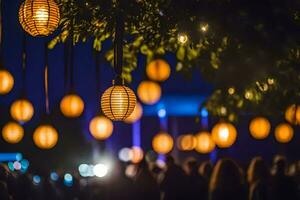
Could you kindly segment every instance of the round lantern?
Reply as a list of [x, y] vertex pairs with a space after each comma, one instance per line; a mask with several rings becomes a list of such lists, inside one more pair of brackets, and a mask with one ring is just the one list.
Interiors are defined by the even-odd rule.
[[285, 113], [285, 119], [290, 123], [294, 125], [299, 125], [300, 123], [300, 106], [295, 104], [291, 105], [290, 105], [287, 109]]
[[156, 136], [155, 135], [152, 141], [152, 146], [154, 151], [160, 154], [165, 154], [169, 153], [172, 149], [174, 144], [173, 138], [167, 133], [163, 132], [159, 132]]
[[113, 123], [107, 118], [103, 116], [95, 116], [91, 121], [89, 125], [89, 128], [90, 132], [95, 139], [100, 140], [104, 140], [108, 138], [112, 135], [113, 129]]
[[60, 107], [61, 111], [62, 112], [64, 116], [69, 117], [79, 117], [82, 113], [84, 109], [84, 103], [80, 96], [79, 96], [75, 94], [69, 94], [65, 96], [64, 96], [60, 103]]
[[165, 61], [161, 59], [157, 59], [152, 61], [147, 65], [146, 71], [147, 75], [150, 79], [154, 81], [158, 81], [161, 82], [166, 80], [169, 78], [171, 71], [170, 65]]
[[50, 149], [54, 147], [57, 144], [58, 140], [58, 133], [56, 129], [50, 125], [42, 125], [38, 127], [37, 127], [33, 135], [33, 140], [36, 146], [42, 149]]
[[28, 122], [32, 117], [34, 113], [34, 109], [33, 106], [29, 100], [25, 99], [20, 99], [13, 102], [13, 103], [10, 108], [10, 113], [13, 119], [20, 122]]
[[253, 137], [253, 138], [258, 139], [265, 139], [269, 134], [271, 127], [271, 125], [267, 118], [262, 117], [258, 117], [251, 120], [249, 127], [250, 133]]
[[177, 142], [177, 146], [179, 150], [186, 151], [190, 151], [194, 149], [196, 145], [196, 141], [194, 136], [192, 134], [189, 134], [185, 135], [180, 135], [182, 136], [178, 137]]
[[137, 92], [140, 100], [144, 103], [150, 105], [152, 105], [159, 101], [159, 100], [161, 96], [161, 89], [160, 85], [154, 82], [150, 81], [144, 81], [140, 83], [137, 89]]
[[288, 124], [286, 123], [282, 123], [278, 125], [275, 129], [275, 138], [278, 142], [282, 143], [286, 143], [290, 142], [293, 137], [294, 133], [293, 128]]
[[215, 143], [212, 138], [211, 134], [207, 132], [200, 132], [195, 136], [196, 140], [196, 143], [195, 150], [200, 153], [209, 153], [213, 151], [215, 147]]
[[60, 18], [60, 14], [58, 5], [56, 4], [54, 0], [24, 0], [26, 1], [21, 4], [21, 6], [19, 10], [19, 21], [23, 29], [28, 33], [33, 36], [47, 36], [49, 35], [56, 30], [59, 24]]
[[213, 127], [212, 132], [212, 137], [217, 146], [221, 148], [227, 148], [231, 146], [235, 141], [237, 136], [237, 132], [235, 127], [230, 123], [222, 122], [220, 122]]
[[136, 146], [135, 146], [131, 148], [132, 155], [131, 162], [133, 163], [137, 163], [141, 162], [144, 156], [144, 152], [143, 151], [140, 147]]
[[133, 111], [135, 107], [136, 103], [136, 97], [133, 91], [129, 88], [125, 86], [121, 85], [114, 85], [106, 90], [103, 94], [101, 98], [101, 106], [102, 110], [105, 115], [105, 116], [114, 121], [122, 121], [129, 117]]
[[2, 132], [2, 136], [5, 141], [12, 144], [15, 144], [21, 141], [24, 135], [24, 131], [22, 126], [17, 123], [13, 122], [9, 122], [3, 127]]
[[6, 70], [1, 69], [0, 72], [0, 94], [6, 94], [10, 92], [13, 87], [14, 83], [14, 79], [10, 72]]
[[137, 121], [142, 117], [143, 111], [142, 105], [140, 103], [136, 103], [136, 105], [132, 113], [129, 117], [124, 120], [127, 123], [133, 123]]

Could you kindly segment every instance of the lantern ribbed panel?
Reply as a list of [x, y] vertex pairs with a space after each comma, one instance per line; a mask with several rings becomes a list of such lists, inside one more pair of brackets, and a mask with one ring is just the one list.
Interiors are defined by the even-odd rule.
[[134, 92], [129, 88], [125, 86], [124, 86], [116, 85], [118, 86], [113, 86], [107, 89], [104, 93], [101, 98], [101, 107], [104, 114], [110, 119], [114, 121], [120, 121], [124, 120], [128, 117], [130, 116], [134, 109], [136, 104], [136, 98]]
[[19, 10], [19, 20], [22, 27], [26, 32], [33, 36], [45, 36], [49, 35], [53, 32], [55, 31], [59, 24], [60, 18], [60, 14], [58, 5], [56, 4], [54, 0], [26, 0], [22, 4]]

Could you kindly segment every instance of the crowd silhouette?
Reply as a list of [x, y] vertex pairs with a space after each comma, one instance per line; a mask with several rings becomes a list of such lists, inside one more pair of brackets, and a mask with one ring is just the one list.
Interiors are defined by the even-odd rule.
[[34, 184], [29, 173], [23, 174], [9, 171], [5, 164], [0, 165], [0, 199], [3, 200], [108, 200], [295, 200], [300, 199], [300, 161], [289, 164], [284, 156], [275, 156], [272, 165], [268, 166], [266, 162], [260, 157], [253, 157], [246, 170], [239, 166], [233, 159], [223, 158], [213, 165], [210, 161], [200, 162], [193, 159], [188, 160], [183, 166], [178, 165], [172, 156], [167, 156], [165, 161], [166, 165], [163, 169], [144, 160], [138, 164], [128, 173], [126, 169], [128, 165], [119, 161], [115, 163], [111, 172], [106, 178], [81, 178], [75, 175], [72, 185], [66, 185], [62, 176], [56, 181], [51, 180], [49, 175], [46, 171], [40, 172], [41, 180], [38, 184]]

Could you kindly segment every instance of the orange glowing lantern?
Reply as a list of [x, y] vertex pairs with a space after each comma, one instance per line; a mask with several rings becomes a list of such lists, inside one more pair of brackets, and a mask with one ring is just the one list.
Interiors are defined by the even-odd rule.
[[10, 108], [10, 113], [13, 119], [14, 119], [19, 122], [28, 122], [32, 117], [34, 113], [34, 109], [33, 106], [29, 100], [25, 99], [19, 99], [12, 103], [11, 107]]
[[105, 115], [105, 116], [114, 121], [122, 121], [129, 117], [132, 113], [134, 110], [136, 103], [136, 97], [134, 93], [130, 88], [123, 85], [113, 85], [113, 86], [107, 89], [103, 94], [101, 98], [101, 106], [102, 110]]
[[157, 59], [152, 61], [147, 65], [146, 71], [147, 75], [150, 79], [154, 81], [158, 81], [161, 82], [166, 80], [169, 78], [171, 71], [170, 65], [165, 61], [161, 59]]
[[47, 36], [49, 35], [56, 30], [59, 24], [60, 19], [60, 15], [59, 8], [55, 1], [53, 0], [25, 0], [21, 5], [20, 9], [19, 10], [19, 20], [22, 27], [26, 32], [33, 36]]
[[253, 138], [258, 139], [264, 139], [269, 135], [271, 127], [269, 120], [263, 117], [257, 117], [252, 120], [251, 121], [249, 127], [250, 132], [253, 137]]
[[112, 135], [113, 129], [113, 123], [107, 118], [103, 116], [95, 116], [91, 121], [89, 127], [89, 129], [93, 137], [98, 140], [104, 140], [108, 138]]
[[144, 152], [143, 151], [140, 147], [135, 146], [131, 148], [132, 152], [131, 150], [132, 154], [131, 161], [133, 163], [137, 163], [141, 162], [144, 156]]
[[58, 140], [58, 133], [55, 128], [50, 125], [42, 125], [35, 129], [33, 136], [33, 140], [36, 146], [42, 149], [50, 149], [54, 147], [57, 144]]
[[202, 153], [204, 154], [209, 153], [213, 151], [215, 147], [215, 143], [212, 138], [211, 134], [208, 132], [200, 132], [195, 136], [196, 140], [196, 144], [195, 149], [197, 152]]
[[300, 106], [295, 104], [293, 104], [289, 106], [286, 110], [285, 115], [285, 119], [290, 123], [294, 125], [299, 125], [300, 123]]
[[9, 93], [13, 87], [14, 83], [14, 79], [10, 72], [6, 70], [2, 69], [0, 71], [0, 94], [3, 95]]
[[24, 135], [24, 131], [22, 126], [17, 123], [13, 122], [9, 122], [3, 127], [2, 132], [2, 136], [5, 141], [12, 144], [15, 144], [21, 141]]
[[137, 92], [139, 99], [144, 103], [150, 105], [152, 105], [159, 101], [159, 100], [161, 96], [161, 89], [160, 85], [154, 82], [150, 81], [144, 81], [140, 83], [138, 87]]
[[275, 138], [278, 142], [282, 143], [286, 143], [290, 142], [293, 137], [294, 133], [294, 132], [293, 128], [288, 124], [286, 123], [282, 123], [278, 125], [275, 129]]
[[166, 154], [170, 152], [172, 150], [174, 143], [173, 139], [168, 133], [164, 132], [161, 132], [154, 136], [154, 137], [152, 141], [152, 146], [154, 151], [160, 154]]
[[189, 134], [185, 135], [180, 135], [182, 136], [178, 137], [177, 142], [177, 146], [179, 150], [186, 151], [191, 151], [195, 148], [196, 144], [196, 140], [194, 136], [192, 134]]
[[133, 111], [130, 116], [125, 119], [124, 122], [129, 123], [133, 123], [137, 121], [142, 117], [143, 111], [142, 105], [140, 103], [136, 103], [136, 105]]
[[84, 103], [80, 96], [79, 96], [75, 94], [69, 94], [65, 96], [64, 96], [60, 103], [60, 107], [61, 111], [62, 112], [64, 116], [74, 118], [74, 117], [78, 117], [83, 113], [84, 107]]
[[221, 148], [227, 148], [231, 146], [235, 142], [237, 137], [237, 133], [236, 129], [231, 123], [221, 122], [220, 122], [213, 127], [212, 132], [212, 137], [217, 146]]

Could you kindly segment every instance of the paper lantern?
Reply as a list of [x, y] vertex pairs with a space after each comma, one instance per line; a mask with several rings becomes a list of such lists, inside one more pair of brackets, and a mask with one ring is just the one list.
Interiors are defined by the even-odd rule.
[[270, 122], [266, 118], [262, 117], [257, 117], [252, 120], [251, 121], [249, 126], [250, 134], [251, 134], [253, 138], [258, 139], [264, 139], [268, 136], [270, 132], [271, 126]]
[[285, 113], [285, 119], [290, 123], [294, 125], [299, 125], [300, 123], [300, 106], [295, 104], [291, 104], [293, 105], [290, 105], [287, 109]]
[[286, 123], [282, 123], [278, 125], [275, 129], [275, 138], [278, 142], [282, 143], [286, 143], [290, 142], [293, 137], [294, 133], [293, 128], [288, 124]]
[[5, 141], [12, 144], [15, 144], [21, 141], [24, 135], [24, 131], [22, 126], [17, 123], [13, 122], [9, 122], [3, 127], [2, 132], [2, 136]]
[[213, 151], [215, 147], [215, 143], [212, 138], [211, 134], [208, 132], [200, 132], [195, 136], [196, 140], [196, 144], [195, 149], [197, 152], [202, 153], [204, 154], [209, 153]]
[[33, 136], [33, 140], [36, 146], [42, 149], [50, 149], [54, 147], [57, 144], [58, 140], [58, 133], [56, 129], [53, 126], [49, 125], [41, 125], [35, 129]]
[[64, 96], [60, 103], [60, 107], [61, 111], [62, 112], [64, 116], [74, 118], [74, 117], [78, 117], [83, 113], [84, 107], [84, 103], [80, 96], [79, 96], [75, 94], [69, 94], [65, 96]]
[[212, 137], [217, 146], [221, 148], [227, 148], [231, 146], [236, 140], [237, 134], [236, 128], [230, 123], [222, 122], [220, 122], [213, 127], [212, 132]]
[[186, 151], [190, 151], [194, 149], [196, 145], [196, 141], [195, 137], [191, 134], [188, 134], [184, 135], [180, 135], [182, 136], [178, 137], [177, 142], [177, 146], [179, 150]]
[[105, 116], [114, 121], [123, 121], [130, 116], [134, 109], [136, 104], [136, 97], [133, 91], [129, 88], [125, 86], [121, 85], [114, 85], [106, 90], [103, 94], [101, 98], [101, 106], [102, 110], [105, 115]]
[[19, 21], [23, 29], [28, 33], [33, 36], [47, 36], [49, 35], [56, 30], [59, 24], [60, 18], [60, 14], [58, 5], [56, 4], [54, 0], [24, 0], [26, 1], [21, 4], [21, 6], [19, 10]]
[[90, 132], [95, 139], [100, 140], [104, 140], [108, 138], [112, 135], [113, 129], [113, 123], [107, 118], [103, 116], [95, 116], [91, 121], [89, 127]]
[[170, 65], [165, 61], [161, 59], [157, 59], [152, 61], [147, 65], [146, 71], [147, 75], [150, 79], [154, 81], [158, 81], [161, 82], [166, 80], [169, 78], [171, 71]]
[[25, 99], [19, 99], [12, 103], [11, 107], [10, 108], [10, 113], [13, 119], [14, 119], [19, 122], [28, 122], [32, 117], [34, 113], [34, 109], [33, 106], [29, 100]]
[[140, 147], [136, 146], [135, 146], [133, 147], [132, 147], [131, 151], [132, 153], [131, 162], [136, 164], [137, 163], [141, 162], [144, 156], [144, 152], [143, 151]]
[[159, 101], [159, 100], [161, 96], [161, 89], [160, 85], [154, 82], [150, 81], [144, 81], [139, 84], [137, 91], [139, 98], [143, 103], [150, 105], [152, 105]]
[[140, 103], [136, 103], [136, 105], [131, 115], [124, 120], [127, 123], [133, 123], [137, 121], [142, 117], [143, 111], [142, 105]]
[[13, 87], [14, 83], [14, 79], [10, 72], [6, 70], [2, 69], [0, 71], [0, 93], [1, 95], [9, 93]]
[[165, 154], [169, 153], [172, 149], [174, 144], [173, 138], [167, 133], [163, 132], [161, 132], [154, 136], [154, 137], [152, 141], [152, 146], [154, 151], [160, 154]]

